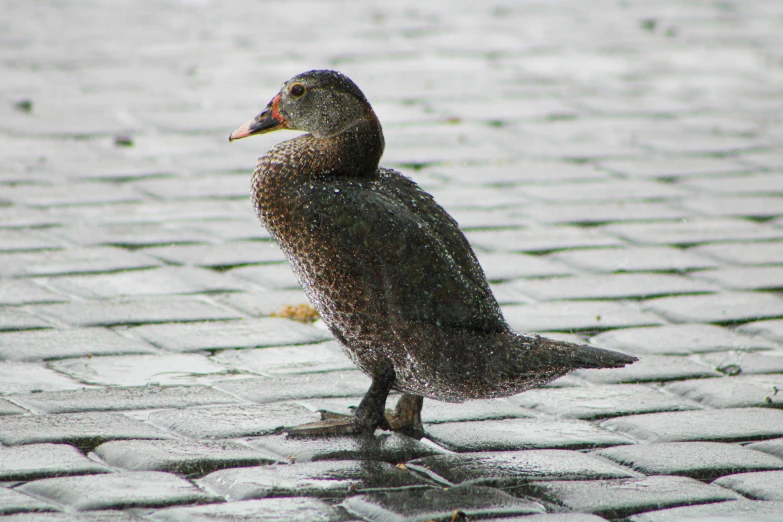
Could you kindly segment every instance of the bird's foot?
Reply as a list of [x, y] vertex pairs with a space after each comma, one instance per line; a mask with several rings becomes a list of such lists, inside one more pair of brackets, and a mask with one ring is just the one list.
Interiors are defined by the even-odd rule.
[[372, 435], [378, 427], [387, 431], [392, 429], [387, 418], [383, 414], [375, 415], [370, 411], [359, 408], [354, 415], [345, 415], [324, 410], [320, 410], [321, 420], [316, 422], [293, 427], [286, 432], [292, 437], [308, 437], [354, 435]]
[[421, 412], [423, 404], [423, 396], [410, 395], [406, 393], [401, 396], [393, 412], [387, 410], [386, 414], [386, 418], [392, 430], [417, 439], [421, 439], [424, 435], [424, 432], [421, 420]]
[[423, 402], [423, 397], [405, 394], [400, 398], [394, 411], [386, 410], [384, 414], [378, 415], [369, 410], [364, 410], [360, 407], [354, 415], [346, 415], [323, 410], [319, 411], [322, 417], [320, 421], [306, 424], [291, 428], [287, 432], [290, 437], [320, 437], [350, 435], [371, 435], [378, 428], [388, 431], [394, 431], [414, 438], [421, 439], [424, 433], [421, 421], [421, 410]]

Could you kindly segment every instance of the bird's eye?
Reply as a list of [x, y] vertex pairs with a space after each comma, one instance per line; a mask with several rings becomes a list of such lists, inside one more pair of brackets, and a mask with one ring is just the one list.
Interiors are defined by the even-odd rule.
[[298, 97], [302, 96], [305, 92], [305, 88], [302, 84], [296, 83], [290, 87], [289, 91], [293, 96]]

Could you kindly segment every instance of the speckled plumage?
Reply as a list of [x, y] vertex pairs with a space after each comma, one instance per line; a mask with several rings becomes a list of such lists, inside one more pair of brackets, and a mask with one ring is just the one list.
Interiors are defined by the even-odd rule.
[[[279, 120], [304, 131], [309, 124], [318, 131], [277, 144], [260, 159], [253, 175], [252, 196], [260, 220], [282, 246], [311, 302], [357, 366], [374, 378], [391, 366], [395, 372], [393, 388], [410, 394], [448, 401], [506, 396], [539, 386], [576, 368], [617, 367], [636, 360], [624, 354], [514, 333], [506, 323], [470, 245], [451, 216], [412, 181], [395, 171], [378, 167], [384, 144], [381, 126], [365, 98], [350, 80], [332, 71], [312, 71], [289, 80], [262, 116], [279, 108]], [[285, 110], [298, 101], [286, 90], [299, 81], [308, 85], [308, 94], [320, 101], [289, 120]], [[348, 126], [330, 134], [323, 112], [343, 112]], [[330, 106], [336, 92], [347, 93], [340, 105]], [[321, 91], [333, 90], [326, 99]]]

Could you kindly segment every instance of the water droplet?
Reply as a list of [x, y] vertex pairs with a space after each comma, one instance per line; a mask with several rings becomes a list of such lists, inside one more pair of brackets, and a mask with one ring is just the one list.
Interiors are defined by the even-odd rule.
[[339, 194], [340, 193], [340, 189], [335, 189], [334, 192], [335, 194]]

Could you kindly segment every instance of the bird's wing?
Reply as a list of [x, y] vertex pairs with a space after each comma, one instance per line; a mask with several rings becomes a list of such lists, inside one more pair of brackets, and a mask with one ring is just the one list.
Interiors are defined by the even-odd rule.
[[373, 300], [372, 313], [397, 316], [402, 319], [486, 331], [500, 331], [505, 329], [505, 323], [474, 253], [454, 220], [432, 198], [409, 180], [396, 173], [381, 170], [381, 179], [374, 181], [327, 181], [314, 193], [307, 194], [307, 203], [318, 224], [316, 231], [332, 252], [339, 252], [344, 266], [351, 266], [349, 273], [352, 286]]

